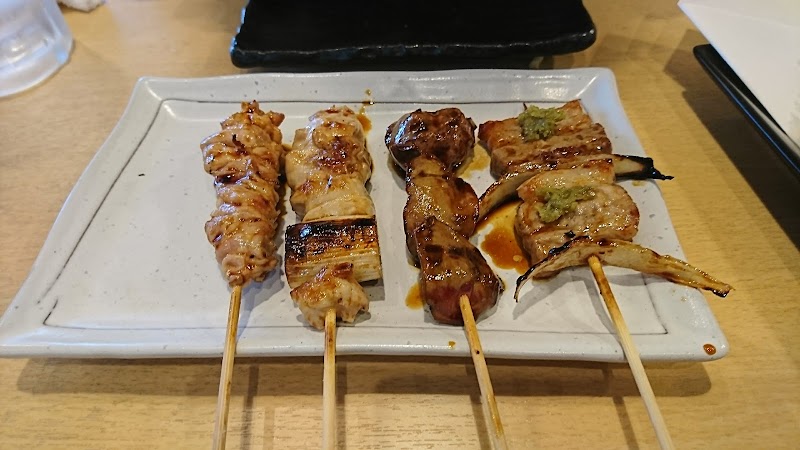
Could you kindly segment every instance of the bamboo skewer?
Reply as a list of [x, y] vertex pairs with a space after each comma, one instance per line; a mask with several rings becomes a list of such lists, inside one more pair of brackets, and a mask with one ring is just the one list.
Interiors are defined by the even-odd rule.
[[476, 372], [482, 397], [482, 405], [484, 416], [488, 423], [494, 449], [500, 450], [507, 450], [507, 444], [492, 385], [479, 337], [478, 332], [468, 296], [463, 294], [459, 300], [462, 314], [464, 321], [464, 326], [471, 351], [472, 358]]
[[323, 389], [323, 431], [322, 448], [325, 450], [333, 450], [336, 445], [336, 431], [337, 427], [336, 412], [336, 372], [335, 363], [336, 341], [336, 311], [334, 307], [327, 311], [325, 319], [325, 339], [324, 362]]
[[641, 361], [639, 353], [634, 344], [631, 336], [604, 272], [601, 262], [597, 256], [593, 255], [588, 258], [588, 262], [615, 327], [629, 365], [655, 431], [661, 449], [673, 449], [674, 446], [662, 415], [657, 404], [655, 396]]
[[225, 448], [227, 432], [230, 393], [231, 390], [233, 367], [236, 348], [236, 339], [238, 327], [242, 285], [235, 285], [231, 293], [225, 343], [223, 353], [222, 364], [215, 417], [215, 426], [213, 436], [213, 450], [221, 450]]

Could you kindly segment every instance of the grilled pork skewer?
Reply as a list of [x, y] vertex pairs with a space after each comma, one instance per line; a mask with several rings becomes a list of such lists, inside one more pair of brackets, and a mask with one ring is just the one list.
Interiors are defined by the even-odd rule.
[[[492, 168], [495, 174], [504, 177], [502, 182], [491, 187], [482, 199], [481, 211], [485, 213], [509, 196], [511, 186], [516, 186], [517, 195], [524, 201], [518, 206], [515, 230], [534, 263], [546, 258], [550, 250], [566, 241], [573, 242], [577, 239], [616, 238], [622, 242], [633, 238], [638, 229], [639, 214], [636, 205], [624, 189], [614, 184], [615, 172], [624, 173], [623, 166], [635, 161], [624, 158], [610, 158], [610, 144], [601, 125], [592, 123], [576, 101], [554, 110], [528, 109], [516, 119], [482, 125], [483, 137], [492, 151]], [[659, 441], [664, 449], [672, 449], [671, 440], [640, 358], [612, 292], [597, 255], [590, 253], [581, 261], [589, 264], [597, 282]], [[516, 299], [525, 277], [519, 279], [515, 295]], [[660, 174], [650, 165], [650, 174]], [[521, 171], [528, 171], [524, 174], [510, 175]]]
[[494, 447], [498, 449], [506, 449], [505, 437], [474, 317], [494, 306], [502, 289], [502, 284], [478, 250], [470, 243], [469, 238], [474, 231], [478, 214], [478, 203], [473, 188], [454, 174], [474, 146], [475, 123], [457, 108], [446, 108], [434, 112], [414, 111], [403, 116], [387, 128], [385, 142], [396, 164], [406, 171], [406, 190], [408, 197], [403, 213], [407, 246], [410, 252], [417, 260], [420, 270], [420, 291], [435, 321], [450, 324], [463, 324], [466, 333], [481, 391], [485, 417], [488, 422]]
[[214, 246], [217, 259], [232, 289], [223, 355], [213, 438], [213, 449], [224, 449], [226, 440], [230, 392], [242, 287], [252, 281], [262, 281], [277, 264], [275, 237], [279, 211], [278, 207], [282, 153], [282, 135], [279, 126], [284, 118], [284, 114], [262, 111], [256, 101], [241, 104], [242, 110], [232, 115], [221, 123], [221, 131], [203, 140], [200, 146], [204, 157], [205, 170], [213, 176], [217, 195], [217, 207], [204, 227], [208, 240]]
[[479, 199], [479, 212], [478, 223], [492, 211], [503, 204], [517, 197], [517, 189], [525, 182], [535, 175], [547, 170], [566, 169], [576, 168], [591, 160], [609, 160], [613, 165], [614, 174], [617, 180], [622, 179], [655, 179], [668, 180], [674, 177], [661, 174], [654, 166], [651, 158], [623, 155], [598, 154], [552, 161], [546, 163], [536, 162], [528, 162], [516, 167], [519, 171], [507, 173], [489, 186]]
[[659, 254], [631, 242], [638, 230], [639, 212], [634, 202], [621, 186], [614, 184], [613, 169], [609, 160], [592, 160], [577, 168], [554, 170], [535, 175], [518, 188], [518, 196], [524, 201], [518, 206], [515, 228], [524, 248], [530, 256], [533, 267], [517, 280], [515, 299], [526, 281], [532, 278], [546, 278], [567, 267], [586, 264], [587, 258], [594, 254], [606, 264], [630, 268], [645, 273], [658, 275], [677, 283], [709, 290], [721, 296], [726, 295], [730, 287], [683, 261]]
[[518, 188], [517, 192], [522, 201], [517, 210], [515, 228], [524, 249], [529, 253], [532, 264], [542, 260], [552, 248], [559, 247], [575, 236], [586, 235], [596, 239], [605, 238], [632, 239], [638, 231], [639, 213], [637, 206], [625, 189], [614, 183], [613, 165], [607, 160], [592, 160], [574, 169], [546, 171], [534, 176]]
[[663, 174], [654, 167], [652, 159], [629, 155], [612, 155], [612, 146], [602, 125], [593, 122], [581, 105], [580, 100], [573, 100], [557, 108], [542, 109], [535, 107], [526, 108], [519, 116], [496, 121], [488, 121], [480, 125], [478, 136], [491, 155], [491, 173], [498, 178], [517, 173], [535, 174], [544, 170], [559, 169], [579, 165], [587, 159], [613, 157], [616, 176], [621, 179], [671, 179], [672, 177]]

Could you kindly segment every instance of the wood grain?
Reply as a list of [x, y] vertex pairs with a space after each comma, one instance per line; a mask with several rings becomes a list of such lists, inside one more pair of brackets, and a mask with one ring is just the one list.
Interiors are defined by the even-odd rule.
[[[730, 355], [715, 362], [646, 364], [646, 370], [677, 449], [794, 448], [800, 440], [800, 332], [800, 254], [796, 245], [800, 240], [800, 185], [736, 108], [712, 82], [691, 54], [693, 46], [707, 42], [671, 0], [649, 2], [586, 0], [598, 29], [596, 43], [584, 52], [544, 59], [541, 68], [601, 66], [613, 69], [625, 111], [646, 150], [674, 180], [659, 184], [688, 261], [735, 286], [726, 300], [706, 296], [730, 343]], [[34, 90], [0, 101], [0, 135], [4, 142], [0, 167], [0, 311], [5, 309], [25, 279], [58, 212], [72, 186], [122, 114], [136, 80], [142, 76], [197, 77], [240, 73], [227, 54], [245, 0], [111, 0], [91, 13], [67, 11], [65, 16], [77, 42], [69, 64]], [[64, 449], [208, 449], [216, 399], [220, 360], [117, 360], [0, 359], [0, 447]], [[338, 448], [357, 449], [487, 449], [490, 445], [481, 412], [479, 388], [469, 359], [338, 357], [337, 362]], [[490, 360], [492, 380], [510, 449], [541, 448], [656, 448], [657, 442], [627, 365]], [[323, 367], [321, 358], [238, 359], [234, 368], [227, 448], [318, 448], [321, 440], [321, 388]], [[479, 32], [497, 24], [478, 24], [470, 31]]]

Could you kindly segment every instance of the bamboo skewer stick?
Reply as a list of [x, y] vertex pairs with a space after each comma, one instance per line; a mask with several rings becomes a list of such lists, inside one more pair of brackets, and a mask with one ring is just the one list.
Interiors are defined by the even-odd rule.
[[472, 358], [476, 372], [482, 397], [482, 404], [484, 416], [488, 423], [492, 439], [493, 447], [498, 450], [507, 450], [507, 444], [492, 385], [480, 340], [468, 296], [462, 295], [459, 301], [462, 314], [464, 321], [464, 326], [471, 351]]
[[238, 327], [242, 285], [235, 285], [231, 293], [225, 343], [223, 353], [222, 364], [215, 417], [215, 426], [213, 436], [213, 450], [221, 450], [225, 448], [227, 432], [230, 393], [231, 390], [233, 367], [236, 348], [236, 339]]
[[639, 355], [604, 272], [601, 262], [597, 256], [593, 255], [588, 258], [588, 262], [615, 327], [629, 365], [655, 431], [661, 449], [673, 449], [674, 446], [662, 415], [657, 404], [655, 396], [645, 371]]
[[333, 307], [327, 311], [325, 319], [325, 339], [324, 362], [323, 389], [323, 431], [322, 448], [325, 450], [333, 450], [336, 445], [336, 431], [337, 427], [336, 412], [336, 370], [335, 363], [336, 341], [336, 312]]

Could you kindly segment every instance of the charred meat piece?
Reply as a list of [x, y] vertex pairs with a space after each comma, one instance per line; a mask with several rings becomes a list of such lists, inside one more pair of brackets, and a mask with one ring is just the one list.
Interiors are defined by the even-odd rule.
[[421, 155], [438, 159], [448, 171], [453, 171], [463, 162], [474, 147], [476, 126], [473, 120], [465, 116], [459, 108], [446, 108], [433, 112], [425, 112], [420, 109], [404, 115], [388, 127], [385, 137], [385, 143], [391, 153], [396, 164], [406, 170], [413, 159]]
[[279, 126], [284, 118], [284, 114], [262, 111], [256, 101], [249, 103], [242, 103], [241, 110], [223, 121], [221, 131], [204, 139], [200, 146], [204, 157], [205, 170], [214, 177], [217, 197], [217, 207], [204, 227], [208, 240], [214, 246], [217, 260], [231, 286], [246, 284], [251, 281], [262, 281], [277, 264], [275, 237], [279, 211], [278, 205], [279, 199], [278, 193], [283, 149], [281, 141], [282, 135]]
[[428, 217], [414, 232], [415, 243], [420, 262], [420, 284], [422, 296], [429, 307], [433, 317], [437, 322], [456, 325], [464, 324], [459, 305], [459, 298], [464, 294], [468, 295], [475, 318], [495, 305], [502, 290], [502, 282], [494, 273], [478, 249], [471, 244], [468, 240], [434, 217]]
[[550, 250], [560, 246], [576, 236], [589, 236], [595, 239], [605, 238], [631, 240], [638, 232], [639, 214], [638, 208], [625, 189], [614, 183], [613, 164], [607, 160], [594, 160], [586, 163], [579, 168], [547, 171], [534, 176], [518, 188], [518, 195], [523, 201], [518, 208], [515, 229], [531, 259], [535, 263], [544, 259]]
[[491, 156], [491, 173], [497, 178], [509, 173], [522, 171], [527, 163], [545, 167], [555, 165], [561, 160], [598, 154], [610, 154], [612, 150], [611, 142], [608, 138], [602, 125], [593, 122], [578, 100], [573, 100], [558, 108], [564, 118], [558, 121], [553, 135], [545, 139], [525, 140], [522, 129], [516, 117], [498, 121], [488, 121], [480, 125], [478, 132], [478, 140], [484, 143]]
[[478, 214], [478, 198], [472, 187], [462, 179], [447, 171], [444, 165], [436, 159], [423, 156], [412, 159], [409, 165], [406, 177], [406, 190], [408, 197], [403, 213], [403, 217], [408, 249], [412, 255], [416, 255], [416, 248], [413, 238], [413, 231], [429, 217], [434, 217], [451, 228], [463, 237], [469, 239], [475, 230]]

